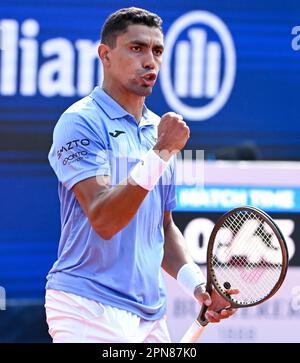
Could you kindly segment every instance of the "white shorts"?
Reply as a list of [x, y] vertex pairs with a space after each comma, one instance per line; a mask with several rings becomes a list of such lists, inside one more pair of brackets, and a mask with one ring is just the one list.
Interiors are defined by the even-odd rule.
[[56, 290], [48, 289], [46, 292], [46, 301], [45, 305], [47, 320], [49, 331], [54, 343], [120, 343], [170, 343], [170, 338], [166, 322], [166, 317], [153, 321], [148, 321], [130, 312], [94, 301], [77, 295]]

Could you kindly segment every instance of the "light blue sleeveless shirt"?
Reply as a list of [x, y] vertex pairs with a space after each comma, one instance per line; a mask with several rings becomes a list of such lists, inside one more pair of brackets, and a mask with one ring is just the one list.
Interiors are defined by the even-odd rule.
[[77, 102], [62, 114], [54, 130], [53, 143], [49, 155], [49, 161], [59, 181], [58, 190], [61, 207], [61, 237], [59, 242], [58, 257], [48, 275], [46, 288], [60, 290], [82, 296], [106, 304], [130, 311], [148, 320], [158, 319], [164, 315], [166, 308], [166, 293], [161, 270], [164, 240], [163, 220], [164, 212], [176, 207], [174, 158], [170, 163], [167, 169], [156, 186], [146, 197], [131, 222], [109, 240], [102, 239], [93, 229], [71, 189], [77, 183], [90, 177], [111, 175], [112, 187], [128, 177], [129, 171], [156, 142], [158, 125], [160, 118], [144, 106], [142, 119], [138, 125], [133, 117], [100, 88], [96, 87], [90, 95]]

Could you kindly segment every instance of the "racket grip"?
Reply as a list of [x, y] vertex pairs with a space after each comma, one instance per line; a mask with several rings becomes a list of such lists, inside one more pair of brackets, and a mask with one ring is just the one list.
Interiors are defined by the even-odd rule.
[[200, 336], [203, 332], [205, 328], [205, 327], [200, 325], [196, 319], [190, 327], [186, 332], [182, 338], [181, 337], [180, 343], [196, 343]]
[[208, 320], [206, 319], [205, 314], [208, 308], [205, 304], [202, 304], [201, 310], [197, 318], [198, 324], [204, 327], [205, 326], [208, 324]]
[[[202, 304], [201, 310], [197, 318], [198, 323], [202, 326], [204, 327], [205, 326], [208, 324], [208, 320], [206, 319], [205, 314], [208, 308], [205, 304]], [[209, 283], [207, 283], [206, 287], [206, 291], [210, 296], [212, 292], [212, 285]]]

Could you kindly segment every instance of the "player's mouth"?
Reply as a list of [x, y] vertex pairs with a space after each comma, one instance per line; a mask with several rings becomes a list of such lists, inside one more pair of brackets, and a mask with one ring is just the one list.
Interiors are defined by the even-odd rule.
[[148, 86], [149, 87], [153, 87], [155, 83], [157, 77], [156, 73], [149, 73], [145, 74], [141, 77], [144, 85]]

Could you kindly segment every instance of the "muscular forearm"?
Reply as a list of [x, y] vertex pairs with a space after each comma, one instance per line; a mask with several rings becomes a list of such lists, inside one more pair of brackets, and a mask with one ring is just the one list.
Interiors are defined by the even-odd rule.
[[128, 179], [123, 183], [113, 188], [104, 190], [94, 198], [89, 208], [88, 216], [91, 223], [98, 234], [105, 239], [110, 239], [115, 234], [125, 227], [132, 219], [149, 191], [137, 185], [132, 185], [134, 184], [132, 180]]
[[162, 266], [165, 271], [173, 277], [176, 278], [179, 270], [184, 264], [192, 262], [192, 259], [188, 252], [184, 238], [182, 234], [178, 228], [172, 220], [165, 227], [165, 233], [164, 256]]

